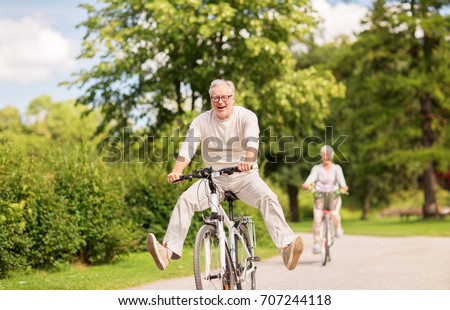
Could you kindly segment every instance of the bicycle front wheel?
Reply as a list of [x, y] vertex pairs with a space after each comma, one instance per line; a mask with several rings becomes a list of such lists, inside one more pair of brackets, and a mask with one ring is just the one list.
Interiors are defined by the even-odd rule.
[[216, 231], [216, 227], [211, 225], [203, 225], [197, 233], [194, 249], [194, 273], [196, 288], [199, 290], [226, 290], [233, 289], [234, 281], [230, 256], [228, 250], [225, 251], [226, 259], [226, 265], [225, 270], [221, 272], [219, 241]]
[[235, 258], [237, 263], [236, 268], [237, 285], [238, 290], [256, 290], [256, 282], [255, 275], [256, 271], [252, 260], [254, 255], [253, 250], [251, 246], [249, 237], [247, 227], [246, 225], [242, 225], [239, 230], [242, 240], [237, 236], [235, 236]]
[[325, 266], [329, 258], [329, 251], [330, 233], [328, 227], [328, 218], [325, 216], [322, 221], [320, 233], [321, 247], [321, 261], [323, 266]]

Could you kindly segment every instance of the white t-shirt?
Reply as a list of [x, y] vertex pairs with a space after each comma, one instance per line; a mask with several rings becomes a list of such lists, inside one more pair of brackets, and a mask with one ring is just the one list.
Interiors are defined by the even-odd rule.
[[[255, 113], [243, 107], [238, 106], [234, 106], [232, 116], [226, 120], [220, 120], [217, 116], [214, 110], [207, 111], [197, 116], [190, 125], [187, 137], [180, 147], [179, 156], [183, 157], [189, 160], [192, 159], [199, 144], [201, 143], [202, 157], [206, 166], [211, 167], [216, 170], [227, 167], [235, 166], [245, 159], [246, 149], [253, 148], [257, 151], [259, 144], [259, 127], [257, 117]], [[253, 166], [256, 167], [256, 160]]]

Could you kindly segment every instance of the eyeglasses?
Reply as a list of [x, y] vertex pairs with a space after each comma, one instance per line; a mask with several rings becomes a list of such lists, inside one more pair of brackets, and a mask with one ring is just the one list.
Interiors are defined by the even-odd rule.
[[211, 96], [211, 101], [216, 102], [216, 103], [220, 101], [221, 99], [223, 102], [227, 102], [233, 95], [224, 95], [220, 96]]

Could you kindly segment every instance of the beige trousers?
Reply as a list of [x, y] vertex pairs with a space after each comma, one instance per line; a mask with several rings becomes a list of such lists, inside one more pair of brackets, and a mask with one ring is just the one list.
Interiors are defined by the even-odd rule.
[[[269, 233], [276, 246], [280, 249], [289, 244], [294, 240], [295, 236], [293, 232], [286, 222], [282, 208], [276, 195], [261, 178], [257, 170], [252, 170], [247, 172], [237, 173], [230, 175], [223, 175], [213, 179], [218, 188], [218, 192], [220, 200], [224, 200], [224, 191], [231, 191], [244, 203], [259, 209], [263, 217]], [[197, 181], [182, 194], [179, 198], [172, 213], [163, 243], [175, 253], [172, 258], [176, 259], [181, 257], [184, 242], [189, 229], [194, 212], [204, 210], [209, 208], [208, 200], [209, 188], [207, 181], [202, 179]]]

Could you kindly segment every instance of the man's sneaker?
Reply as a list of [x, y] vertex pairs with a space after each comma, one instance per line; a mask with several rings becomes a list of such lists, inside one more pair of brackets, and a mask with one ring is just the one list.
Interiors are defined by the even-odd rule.
[[321, 249], [320, 244], [316, 243], [313, 246], [312, 252], [314, 253], [312, 254], [319, 254], [321, 253]]
[[336, 228], [336, 237], [339, 238], [343, 238], [344, 236], [344, 230], [342, 228], [338, 228], [337, 230]]
[[302, 254], [304, 245], [303, 244], [303, 240], [301, 236], [296, 236], [293, 242], [286, 247], [286, 248], [281, 250], [281, 255], [283, 259], [284, 263], [288, 270], [292, 270], [296, 268], [299, 259], [301, 254]]
[[157, 266], [160, 270], [164, 270], [168, 265], [170, 261], [169, 254], [169, 249], [158, 242], [154, 234], [150, 233], [149, 232], [146, 242], [147, 248], [154, 260]]

